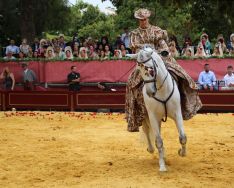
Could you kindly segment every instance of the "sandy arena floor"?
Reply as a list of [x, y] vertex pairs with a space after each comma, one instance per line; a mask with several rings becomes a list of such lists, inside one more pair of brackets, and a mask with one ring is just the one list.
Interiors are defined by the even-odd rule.
[[123, 114], [102, 114], [34, 112], [0, 112], [0, 188], [13, 187], [22, 187], [27, 188], [34, 187], [54, 187], [58, 188], [71, 187], [130, 188], [136, 188], [141, 187], [145, 188], [152, 187], [168, 188], [173, 187], [183, 188], [196, 187], [204, 187], [223, 188], [234, 187], [234, 115], [230, 114], [198, 115], [190, 121], [185, 122], [185, 128], [188, 139], [188, 155], [184, 158], [179, 157], [177, 153], [179, 146], [177, 130], [174, 124], [170, 119], [163, 127], [163, 135], [166, 152], [168, 172], [164, 173], [158, 173], [158, 166], [157, 153], [150, 155], [142, 145], [139, 140], [139, 133], [130, 133], [126, 131], [126, 125]]

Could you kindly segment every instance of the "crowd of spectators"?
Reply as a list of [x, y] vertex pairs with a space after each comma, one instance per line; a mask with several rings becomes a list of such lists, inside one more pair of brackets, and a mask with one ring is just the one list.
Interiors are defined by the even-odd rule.
[[129, 42], [130, 38], [129, 33], [126, 28], [125, 31], [122, 35], [119, 35], [113, 45], [109, 43], [108, 37], [103, 36], [100, 40], [95, 40], [90, 37], [84, 40], [78, 38], [77, 34], [74, 35], [72, 41], [66, 42], [63, 34], [61, 34], [57, 37], [51, 40], [47, 39], [41, 39], [35, 38], [34, 42], [30, 46], [27, 42], [27, 39], [23, 39], [20, 46], [15, 45], [15, 41], [10, 39], [10, 44], [6, 47], [4, 59], [8, 60], [29, 58], [40, 58], [64, 60], [72, 60], [73, 58], [90, 59], [108, 59], [112, 57], [119, 58], [126, 56], [126, 54], [131, 53], [131, 51], [129, 48]]
[[[86, 39], [79, 39], [77, 34], [74, 35], [71, 41], [66, 42], [63, 34], [61, 34], [52, 40], [35, 38], [33, 44], [29, 45], [27, 39], [23, 39], [21, 44], [17, 47], [14, 40], [10, 40], [10, 44], [5, 49], [5, 53], [4, 60], [13, 60], [17, 59], [21, 60], [25, 60], [25, 58], [44, 58], [50, 60], [54, 59], [57, 60], [73, 60], [73, 58], [90, 59], [109, 59], [113, 57], [119, 59], [124, 57], [128, 54], [132, 52], [130, 48], [130, 33], [126, 27], [123, 34], [118, 36], [114, 44], [110, 44], [108, 38], [104, 36], [99, 40], [95, 40], [90, 37]], [[190, 37], [185, 37], [184, 42], [182, 47], [179, 46], [176, 36], [169, 37], [168, 41], [168, 45], [170, 53], [173, 57], [178, 57], [182, 56], [187, 57], [202, 57], [217, 56], [221, 57], [225, 55], [234, 55], [234, 33], [230, 35], [230, 40], [226, 42], [222, 34], [218, 35], [213, 48], [207, 34], [203, 33], [200, 38], [200, 40], [197, 45], [193, 44]], [[200, 89], [209, 89], [217, 90], [218, 88], [216, 77], [214, 72], [211, 71], [209, 64], [205, 64], [204, 69], [198, 77], [198, 82]], [[23, 72], [23, 84], [25, 90], [33, 90], [34, 84], [36, 80], [36, 75], [32, 70], [28, 69], [27, 64], [22, 64]], [[15, 85], [15, 81], [13, 73], [12, 74], [7, 66], [0, 75], [0, 80], [3, 80], [5, 90], [14, 90]], [[71, 72], [67, 78], [69, 86], [69, 90], [77, 91], [79, 90], [80, 74], [76, 71], [76, 67], [72, 65]], [[227, 89], [234, 88], [234, 80], [233, 67], [228, 65], [227, 70], [227, 74], [223, 77], [224, 87], [222, 87]], [[98, 87], [105, 90], [110, 89], [103, 83], [98, 83]]]
[[[5, 52], [4, 59], [9, 60], [15, 59], [36, 58], [41, 58], [63, 60], [72, 60], [73, 58], [90, 59], [103, 59], [116, 58], [120, 59], [126, 56], [126, 54], [131, 53], [130, 45], [130, 33], [127, 28], [122, 35], [117, 36], [116, 40], [113, 45], [109, 43], [108, 37], [103, 37], [99, 40], [93, 39], [90, 37], [86, 39], [79, 39], [77, 34], [74, 35], [72, 41], [66, 42], [63, 34], [61, 34], [57, 37], [51, 40], [47, 39], [41, 39], [35, 38], [34, 42], [30, 46], [27, 42], [27, 39], [23, 39], [21, 44], [19, 46], [15, 45], [15, 41], [10, 39], [10, 44], [6, 47]], [[179, 45], [176, 37], [174, 36], [169, 37], [168, 44], [169, 49], [170, 53], [173, 57], [178, 57], [182, 56], [187, 57], [204, 57], [215, 56], [234, 55], [234, 32], [230, 37], [230, 41], [226, 42], [222, 34], [219, 34], [216, 41], [213, 41], [215, 45], [214, 45], [213, 49], [207, 33], [203, 33], [200, 38], [199, 44], [193, 44], [190, 37], [185, 37], [183, 45], [181, 48]]]

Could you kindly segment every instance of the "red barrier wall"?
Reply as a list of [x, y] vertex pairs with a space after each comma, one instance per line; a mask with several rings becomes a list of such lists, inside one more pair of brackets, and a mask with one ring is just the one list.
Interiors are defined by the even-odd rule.
[[[70, 72], [70, 68], [72, 65], [76, 65], [78, 71], [81, 75], [81, 82], [97, 82], [101, 81], [108, 82], [126, 82], [130, 73], [131, 73], [135, 66], [135, 61], [119, 60], [110, 60], [108, 61], [90, 61], [68, 62], [64, 61], [56, 62], [29, 62], [29, 68], [35, 71], [39, 82], [58, 83], [62, 83], [66, 82], [66, 78], [68, 73]], [[222, 79], [226, 72], [226, 67], [231, 64], [234, 68], [234, 59], [197, 59], [195, 60], [176, 60], [188, 73], [194, 80], [197, 80], [199, 74], [203, 69], [204, 63], [209, 63], [211, 67], [211, 70], [215, 72], [217, 79]], [[1, 73], [4, 67], [8, 66], [15, 76], [17, 82], [21, 82], [22, 78], [22, 69], [19, 62], [2, 62], [0, 65], [0, 71]]]

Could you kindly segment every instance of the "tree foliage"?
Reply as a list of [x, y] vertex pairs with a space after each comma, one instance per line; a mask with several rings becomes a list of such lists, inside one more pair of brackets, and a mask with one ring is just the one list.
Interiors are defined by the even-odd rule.
[[19, 39], [25, 36], [30, 42], [33, 37], [40, 35], [44, 31], [49, 31], [54, 30], [65, 31], [70, 19], [70, 9], [67, 4], [69, 2], [66, 0], [39, 0], [35, 1], [29, 0], [5, 0], [4, 4], [0, 3], [0, 12], [1, 16], [0, 18], [1, 26], [0, 30], [1, 34], [1, 41], [4, 43], [6, 39], [10, 38]]
[[109, 16], [100, 11], [99, 8], [89, 4], [82, 2], [84, 1], [78, 0], [75, 5], [71, 7], [72, 16], [70, 28], [70, 33], [74, 33], [77, 32], [79, 36], [80, 37], [84, 38], [91, 37], [94, 39], [99, 39], [103, 36], [107, 36], [111, 39], [113, 40], [117, 34], [115, 30], [112, 28], [115, 28], [115, 24], [114, 17], [110, 15]]
[[164, 29], [168, 30], [169, 34], [173, 34], [178, 36], [180, 42], [182, 40], [183, 36], [187, 35], [191, 36], [193, 40], [198, 40], [200, 34], [204, 31], [208, 33], [211, 39], [215, 39], [220, 32], [228, 39], [230, 34], [234, 31], [234, 1], [224, 0], [111, 0], [114, 6], [116, 6], [118, 14], [116, 20], [116, 24], [118, 28], [122, 28], [128, 26], [131, 28], [135, 28], [137, 26], [136, 22], [133, 17], [134, 11], [140, 8], [147, 8], [151, 10], [153, 14], [151, 18], [151, 23], [159, 26]]
[[8, 38], [20, 39], [24, 36], [31, 41], [34, 36], [41, 36], [43, 32], [48, 32], [52, 34], [56, 34], [60, 32], [70, 36], [74, 33], [78, 33], [79, 37], [92, 37], [97, 39], [104, 35], [108, 36], [113, 41], [118, 34], [121, 34], [122, 30], [127, 27], [131, 30], [139, 26], [134, 16], [134, 11], [140, 8], [147, 8], [151, 10], [152, 14], [150, 21], [153, 25], [156, 25], [168, 31], [170, 35], [176, 35], [181, 43], [185, 35], [190, 35], [193, 40], [198, 40], [201, 33], [204, 31], [208, 33], [211, 39], [215, 39], [220, 32], [228, 39], [230, 34], [234, 31], [234, 1], [224, 0], [110, 0], [117, 9], [117, 15], [106, 15], [99, 10], [98, 7], [85, 3], [81, 0], [77, 0], [76, 4], [73, 6], [68, 5], [68, 0], [39, 0], [35, 1], [29, 0], [4, 0], [0, 2], [0, 43], [6, 45]]

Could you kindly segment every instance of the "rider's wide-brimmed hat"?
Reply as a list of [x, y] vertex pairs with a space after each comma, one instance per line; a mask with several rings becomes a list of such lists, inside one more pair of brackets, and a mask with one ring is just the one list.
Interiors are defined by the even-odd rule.
[[150, 17], [151, 13], [148, 9], [140, 9], [136, 11], [135, 10], [134, 17], [137, 19], [143, 20], [146, 19]]

